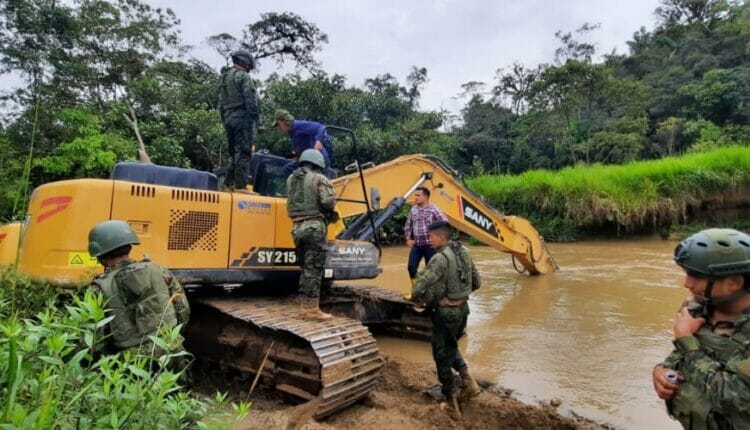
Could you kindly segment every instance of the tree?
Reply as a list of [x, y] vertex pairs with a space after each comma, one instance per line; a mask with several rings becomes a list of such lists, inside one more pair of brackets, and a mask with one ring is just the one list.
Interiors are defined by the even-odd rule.
[[249, 50], [257, 61], [272, 57], [279, 66], [290, 60], [294, 62], [297, 67], [306, 69], [312, 72], [317, 72], [320, 65], [313, 55], [322, 49], [322, 45], [328, 42], [328, 36], [319, 29], [316, 25], [305, 20], [297, 14], [290, 12], [277, 13], [269, 12], [261, 15], [261, 19], [248, 25], [242, 31], [242, 36], [239, 40], [227, 32], [208, 37], [208, 43], [229, 61], [229, 54], [233, 51], [241, 48]]
[[499, 68], [496, 72], [497, 85], [493, 89], [493, 94], [497, 100], [506, 97], [510, 97], [512, 111], [517, 115], [523, 113], [527, 108], [531, 87], [538, 78], [542, 70], [541, 66], [535, 69], [529, 69], [517, 62], [515, 62], [508, 71]]
[[401, 89], [402, 96], [405, 97], [411, 107], [414, 108], [418, 107], [418, 101], [421, 94], [422, 87], [428, 82], [427, 69], [423, 67], [412, 66], [411, 70], [406, 79], [407, 86], [402, 88]]

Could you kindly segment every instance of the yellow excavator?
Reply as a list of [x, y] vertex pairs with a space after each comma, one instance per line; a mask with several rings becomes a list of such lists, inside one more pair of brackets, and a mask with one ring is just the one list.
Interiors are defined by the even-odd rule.
[[[432, 190], [432, 202], [443, 210], [454, 227], [503, 252], [507, 252], [531, 274], [545, 274], [557, 268], [540, 235], [526, 219], [499, 214], [461, 183], [457, 173], [436, 157], [410, 154], [380, 165], [351, 164], [353, 172], [333, 180], [338, 199], [337, 211], [351, 223], [337, 222], [329, 227], [325, 283], [321, 307], [337, 316], [327, 321], [304, 320], [290, 298], [296, 290], [300, 271], [290, 232], [291, 224], [286, 212], [283, 166], [288, 160], [263, 152], [255, 152], [251, 165], [253, 192], [222, 192], [216, 176], [207, 172], [139, 163], [117, 163], [109, 179], [75, 179], [44, 184], [33, 190], [24, 222], [0, 226], [0, 264], [16, 264], [20, 273], [61, 286], [82, 285], [102, 269], [86, 251], [89, 228], [102, 220], [117, 219], [128, 221], [141, 241], [132, 254], [143, 254], [173, 271], [187, 288], [192, 312], [186, 331], [186, 345], [198, 361], [214, 369], [248, 375], [260, 373], [264, 380], [286, 399], [297, 402], [318, 399], [317, 417], [324, 417], [364, 397], [372, 388], [383, 362], [370, 330], [420, 338], [428, 337], [431, 329], [429, 318], [415, 310], [398, 292], [380, 287], [346, 285], [347, 280], [376, 278], [379, 274], [378, 228], [399, 211], [415, 188], [422, 185]], [[381, 209], [380, 200], [390, 201]]]

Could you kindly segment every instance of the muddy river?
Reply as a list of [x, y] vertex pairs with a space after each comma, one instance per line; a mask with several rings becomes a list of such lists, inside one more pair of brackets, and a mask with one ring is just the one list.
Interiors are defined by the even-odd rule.
[[[667, 417], [662, 403], [653, 393], [650, 371], [671, 349], [671, 327], [676, 310], [686, 295], [681, 285], [681, 272], [670, 259], [675, 242], [655, 240], [605, 241], [550, 245], [550, 250], [562, 270], [551, 275], [532, 277], [516, 273], [508, 256], [487, 247], [470, 247], [483, 279], [483, 288], [471, 296], [468, 335], [462, 341], [462, 350], [475, 376], [494, 381], [515, 391], [517, 396], [526, 401], [557, 398], [563, 401], [563, 406], [591, 419], [628, 429], [680, 429], [679, 425]], [[406, 271], [407, 247], [384, 248], [382, 263], [384, 271], [378, 284], [405, 292], [410, 289]], [[429, 344], [379, 336], [379, 346], [384, 353], [418, 361], [431, 361]]]

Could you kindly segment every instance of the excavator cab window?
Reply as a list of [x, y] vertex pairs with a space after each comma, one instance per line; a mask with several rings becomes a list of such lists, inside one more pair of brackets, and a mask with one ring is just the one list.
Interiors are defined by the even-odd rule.
[[283, 167], [290, 161], [282, 157], [271, 154], [266, 151], [258, 151], [253, 154], [251, 165], [251, 173], [253, 186], [253, 190], [261, 195], [272, 196], [281, 196], [286, 195], [286, 182], [287, 176], [284, 172]]

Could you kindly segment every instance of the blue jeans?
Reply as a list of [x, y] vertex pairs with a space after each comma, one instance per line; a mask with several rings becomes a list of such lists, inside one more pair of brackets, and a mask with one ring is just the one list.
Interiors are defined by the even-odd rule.
[[436, 251], [429, 245], [415, 245], [411, 247], [409, 255], [408, 265], [407, 267], [410, 278], [412, 279], [416, 278], [418, 267], [421, 260], [424, 256], [425, 264], [427, 264]]

